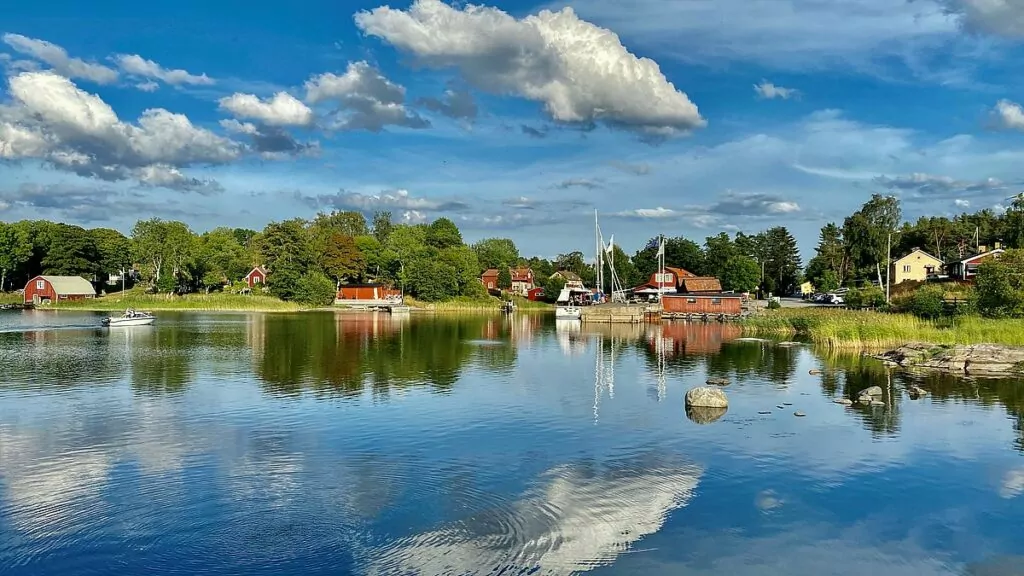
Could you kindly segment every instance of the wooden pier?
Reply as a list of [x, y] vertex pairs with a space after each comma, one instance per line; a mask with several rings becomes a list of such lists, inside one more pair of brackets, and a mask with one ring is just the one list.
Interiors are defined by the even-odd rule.
[[10, 303], [8, 304], [0, 304], [0, 310], [26, 310], [35, 308], [33, 304], [17, 303]]
[[621, 323], [638, 324], [648, 322], [657, 322], [660, 317], [660, 310], [656, 307], [645, 305], [605, 304], [581, 307], [581, 321], [589, 323]]

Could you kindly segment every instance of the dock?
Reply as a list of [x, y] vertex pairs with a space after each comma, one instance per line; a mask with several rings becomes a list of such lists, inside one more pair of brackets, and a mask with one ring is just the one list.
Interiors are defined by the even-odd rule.
[[623, 304], [613, 303], [581, 307], [581, 321], [589, 323], [619, 323], [638, 324], [648, 322], [657, 322], [660, 318], [660, 312], [659, 307], [641, 304]]
[[341, 309], [367, 311], [384, 311], [397, 314], [410, 312], [410, 307], [401, 301], [377, 299], [377, 300], [368, 299], [364, 300], [358, 299], [335, 299], [334, 306]]
[[35, 308], [33, 304], [19, 303], [10, 303], [8, 304], [0, 304], [0, 310], [26, 310]]

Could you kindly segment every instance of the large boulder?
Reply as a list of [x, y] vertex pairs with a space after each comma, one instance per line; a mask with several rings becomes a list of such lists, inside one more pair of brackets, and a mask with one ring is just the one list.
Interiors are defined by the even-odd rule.
[[727, 413], [727, 408], [716, 408], [700, 406], [686, 406], [685, 411], [687, 418], [697, 424], [709, 424], [718, 420]]
[[860, 396], [882, 396], [883, 392], [882, 388], [878, 386], [872, 386], [860, 391]]
[[685, 400], [685, 406], [713, 408], [728, 408], [728, 400], [724, 391], [720, 388], [714, 387], [705, 386], [693, 388], [686, 393]]
[[1024, 348], [988, 344], [941, 346], [937, 346], [919, 343], [912, 343], [876, 356], [885, 362], [908, 368], [915, 368], [978, 375], [1014, 375], [1024, 373]]

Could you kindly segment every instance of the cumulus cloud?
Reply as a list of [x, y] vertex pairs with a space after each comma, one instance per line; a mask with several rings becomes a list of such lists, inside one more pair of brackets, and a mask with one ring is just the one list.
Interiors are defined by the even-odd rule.
[[336, 121], [329, 127], [342, 130], [365, 130], [377, 132], [390, 125], [419, 129], [430, 127], [429, 122], [405, 107], [405, 87], [392, 82], [365, 61], [349, 63], [345, 74], [339, 76], [332, 73], [326, 73], [312, 78], [305, 83], [306, 101], [313, 104], [329, 101], [338, 103], [340, 107]]
[[219, 99], [219, 107], [239, 118], [245, 118], [254, 119], [271, 126], [306, 126], [312, 123], [314, 117], [311, 109], [298, 99], [285, 92], [279, 92], [270, 98], [263, 101], [255, 95], [238, 93]]
[[205, 195], [209, 195], [223, 192], [223, 187], [214, 180], [204, 180], [188, 177], [175, 167], [162, 164], [154, 164], [139, 169], [137, 175], [139, 182], [146, 186], [160, 187], [182, 191], [195, 192]]
[[455, 119], [462, 119], [471, 120], [476, 118], [478, 114], [477, 104], [468, 90], [447, 89], [441, 98], [433, 98], [429, 97], [421, 98], [418, 103], [429, 110], [440, 113], [445, 116]]
[[154, 92], [159, 89], [159, 85], [157, 82], [150, 80], [151, 81], [140, 82], [134, 86], [139, 90], [145, 92]]
[[209, 215], [199, 204], [192, 202], [181, 204], [161, 199], [149, 194], [126, 193], [115, 189], [109, 185], [79, 185], [64, 183], [43, 185], [34, 183], [24, 183], [13, 189], [0, 188], [0, 202], [7, 204], [13, 210], [22, 210], [21, 214], [39, 218], [40, 212], [47, 217], [85, 224], [97, 222], [109, 222], [127, 214], [128, 223], [138, 214], [159, 214], [163, 217], [193, 219], [201, 215]]
[[44, 161], [59, 169], [90, 177], [113, 181], [140, 177], [148, 166], [164, 166], [179, 168], [199, 164], [219, 164], [233, 161], [241, 155], [241, 147], [235, 142], [193, 125], [186, 116], [161, 109], [146, 109], [135, 125], [121, 121], [110, 106], [97, 96], [81, 90], [67, 78], [51, 72], [26, 72], [9, 79], [9, 91], [14, 105], [0, 109], [0, 156], [9, 159], [34, 159]]
[[231, 133], [249, 136], [251, 141], [250, 148], [266, 159], [279, 159], [299, 155], [313, 155], [319, 152], [320, 148], [319, 143], [315, 141], [304, 143], [297, 141], [291, 134], [281, 127], [259, 125], [248, 122], [243, 122], [233, 119], [220, 120], [221, 127]]
[[799, 97], [799, 91], [795, 89], [787, 88], [773, 84], [764, 79], [761, 83], [754, 85], [754, 89], [759, 98], [766, 99], [787, 99]]
[[957, 207], [967, 208], [970, 207], [970, 201], [965, 199], [961, 199], [957, 198], [954, 202]]
[[91, 63], [78, 58], [71, 58], [63, 47], [43, 40], [30, 38], [19, 34], [7, 33], [2, 36], [2, 41], [19, 53], [25, 54], [45, 63], [52, 67], [55, 72], [68, 78], [76, 78], [86, 80], [100, 84], [110, 84], [116, 82], [119, 76], [117, 71], [101, 64]]
[[772, 194], [758, 193], [735, 193], [730, 191], [723, 194], [719, 200], [709, 205], [692, 205], [675, 208], [664, 207], [631, 209], [612, 213], [613, 217], [631, 220], [665, 220], [684, 221], [695, 227], [704, 228], [716, 226], [724, 228], [734, 228], [731, 223], [737, 218], [776, 218], [781, 215], [792, 216], [802, 210], [798, 203]]
[[459, 211], [469, 209], [468, 203], [456, 200], [440, 200], [414, 196], [404, 189], [383, 191], [377, 194], [367, 194], [342, 190], [337, 193], [312, 197], [304, 197], [300, 199], [313, 208], [328, 207], [344, 210], [356, 210], [369, 213], [379, 210], [400, 210], [420, 212]]
[[999, 126], [1004, 128], [1016, 130], [1024, 131], [1024, 109], [1018, 104], [1008, 100], [1004, 99], [998, 102], [994, 110], [994, 115]]
[[987, 33], [1014, 38], [1024, 37], [1024, 4], [1018, 0], [946, 0], [946, 5], [951, 12], [961, 15], [963, 24], [966, 29], [975, 32]]
[[137, 55], [118, 54], [114, 59], [122, 71], [129, 75], [158, 80], [173, 86], [184, 85], [211, 85], [216, 82], [205, 74], [195, 75], [181, 69], [166, 69], [155, 62]]
[[696, 106], [667, 79], [653, 60], [637, 57], [628, 51], [613, 32], [580, 19], [570, 7], [557, 12], [546, 10], [519, 20], [496, 8], [473, 6], [457, 9], [439, 0], [416, 0], [408, 10], [397, 10], [386, 6], [356, 13], [356, 25], [367, 34], [375, 36], [416, 57], [423, 65], [435, 68], [457, 68], [467, 82], [480, 89], [499, 94], [512, 94], [542, 103], [553, 119], [562, 122], [584, 122], [603, 121], [611, 125], [663, 136], [689, 131], [706, 125]]

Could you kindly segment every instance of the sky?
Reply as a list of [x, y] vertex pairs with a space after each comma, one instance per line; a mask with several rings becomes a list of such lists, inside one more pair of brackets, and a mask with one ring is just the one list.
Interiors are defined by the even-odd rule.
[[439, 0], [349, 1], [300, 0], [286, 8], [272, 3], [192, 0], [88, 3], [56, 1], [6, 5], [0, 30], [0, 221], [41, 218], [129, 231], [136, 220], [153, 216], [184, 221], [198, 232], [221, 226], [261, 228], [269, 222], [334, 210], [391, 211], [396, 221], [419, 223], [446, 216], [458, 224], [468, 242], [488, 237], [512, 237], [523, 254], [550, 257], [573, 250], [594, 251], [594, 210], [598, 211], [603, 235], [631, 253], [659, 233], [698, 240], [722, 231], [753, 233], [775, 225], [789, 226], [808, 259], [823, 223], [841, 220], [876, 192], [900, 197], [906, 218], [1002, 208], [1024, 181], [1024, 0], [559, 0], [548, 3], [508, 0], [479, 5]]

